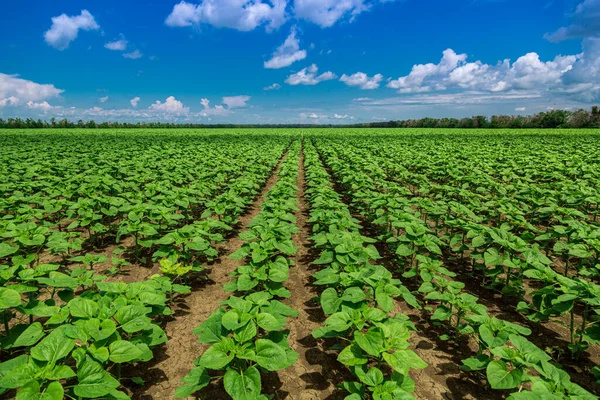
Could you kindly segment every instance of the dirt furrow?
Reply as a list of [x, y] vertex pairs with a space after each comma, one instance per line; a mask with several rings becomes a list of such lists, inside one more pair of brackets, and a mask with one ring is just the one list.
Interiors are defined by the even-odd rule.
[[176, 388], [180, 385], [180, 381], [193, 367], [194, 360], [208, 347], [199, 343], [192, 330], [205, 320], [219, 308], [220, 303], [229, 297], [229, 293], [225, 292], [222, 287], [230, 281], [229, 274], [243, 264], [244, 260], [233, 260], [229, 256], [243, 245], [244, 241], [239, 238], [239, 233], [246, 231], [251, 220], [260, 213], [260, 206], [268, 192], [278, 179], [277, 174], [282, 162], [286, 158], [285, 154], [270, 177], [258, 198], [240, 219], [238, 235], [232, 238], [225, 244], [220, 246], [219, 253], [223, 255], [210, 267], [208, 284], [201, 289], [193, 291], [185, 300], [185, 304], [179, 306], [174, 320], [167, 323], [165, 330], [169, 339], [162, 349], [157, 349], [154, 360], [149, 363], [140, 366], [141, 370], [127, 371], [133, 376], [141, 376], [147, 381], [131, 398], [141, 400], [158, 399], [173, 399]]
[[296, 214], [297, 224], [301, 232], [294, 236], [294, 244], [300, 248], [294, 258], [296, 265], [290, 271], [290, 277], [287, 284], [292, 296], [284, 302], [299, 312], [298, 317], [289, 321], [288, 326], [290, 330], [289, 343], [294, 350], [299, 353], [299, 358], [293, 365], [279, 373], [281, 387], [275, 392], [277, 399], [293, 399], [312, 400], [329, 398], [335, 388], [333, 383], [338, 383], [335, 379], [341, 368], [334, 355], [327, 354], [321, 346], [312, 336], [312, 331], [322, 325], [325, 317], [322, 313], [316, 292], [311, 284], [311, 263], [315, 258], [310, 240], [309, 211], [307, 202], [305, 198], [305, 175], [303, 149], [299, 161], [298, 191], [297, 193], [299, 210]]

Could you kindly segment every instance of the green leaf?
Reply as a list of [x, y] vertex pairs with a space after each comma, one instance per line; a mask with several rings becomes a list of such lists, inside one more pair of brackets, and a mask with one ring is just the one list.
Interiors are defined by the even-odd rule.
[[21, 303], [21, 298], [20, 294], [16, 291], [8, 288], [0, 287], [0, 310], [6, 309], [19, 306]]
[[259, 399], [261, 388], [261, 377], [259, 371], [254, 367], [250, 367], [240, 374], [235, 369], [228, 369], [224, 377], [223, 381], [226, 392], [235, 400], [255, 400]]
[[118, 363], [124, 363], [132, 361], [140, 357], [142, 354], [141, 350], [134, 344], [128, 341], [124, 340], [121, 340], [113, 342], [109, 345], [109, 351], [110, 355], [109, 359], [113, 362]]
[[68, 326], [64, 325], [53, 331], [34, 347], [31, 349], [30, 353], [33, 358], [40, 361], [46, 361], [53, 364], [60, 359], [66, 357], [73, 349], [75, 345], [75, 340], [67, 337], [64, 333]]
[[263, 312], [258, 314], [256, 318], [257, 318], [257, 323], [260, 327], [266, 331], [275, 331], [279, 330], [283, 328], [283, 326], [272, 314]]
[[210, 369], [216, 369], [214, 370], [222, 369], [230, 363], [234, 359], [233, 344], [233, 340], [229, 338], [223, 338], [222, 341], [213, 345], [204, 352], [199, 361], [198, 365]]
[[217, 343], [221, 341], [222, 337], [226, 335], [226, 331], [221, 322], [222, 318], [226, 311], [224, 309], [220, 309], [215, 312], [205, 321], [203, 323], [193, 330], [193, 333], [198, 336], [198, 341], [205, 344], [212, 343]]
[[375, 329], [371, 328], [364, 335], [362, 332], [356, 331], [354, 334], [354, 339], [360, 348], [369, 354], [373, 356], [379, 356], [383, 349], [383, 341], [384, 337], [382, 333], [379, 329]]
[[333, 314], [338, 311], [343, 301], [338, 297], [337, 291], [333, 288], [328, 288], [321, 293], [320, 300], [321, 306], [325, 314], [329, 315]]
[[101, 364], [98, 363], [88, 356], [84, 360], [78, 364], [77, 372], [78, 384], [73, 387], [74, 393], [78, 396], [86, 398], [97, 398], [107, 395], [120, 386], [119, 382], [107, 372], [104, 369]]
[[184, 384], [176, 389], [174, 396], [176, 398], [185, 398], [192, 395], [195, 392], [207, 386], [210, 382], [210, 377], [206, 368], [202, 367], [195, 367], [192, 371], [181, 380]]
[[352, 366], [365, 364], [368, 362], [368, 358], [364, 356], [359, 346], [353, 343], [342, 350], [338, 356], [337, 360], [343, 364], [348, 366]]
[[134, 333], [143, 330], [149, 329], [151, 324], [151, 319], [145, 315], [151, 311], [152, 309], [137, 305], [129, 305], [121, 308], [116, 312], [114, 317], [116, 321], [120, 323], [120, 327], [127, 333]]
[[287, 355], [285, 351], [282, 347], [270, 340], [266, 339], [260, 339], [256, 341], [256, 363], [263, 368], [269, 371], [277, 371], [288, 366], [287, 363]]
[[14, 344], [14, 347], [27, 346], [32, 346], [40, 340], [44, 335], [44, 331], [43, 327], [40, 322], [35, 322], [28, 327], [17, 339]]
[[85, 319], [93, 318], [97, 314], [99, 307], [97, 303], [91, 300], [79, 297], [72, 299], [68, 304], [69, 308], [72, 316], [78, 318], [87, 318]]
[[39, 370], [34, 364], [29, 363], [19, 365], [14, 368], [6, 373], [0, 381], [0, 387], [8, 389], [14, 389], [23, 386], [32, 381], [36, 379], [36, 376]]
[[62, 385], [58, 382], [53, 382], [48, 385], [48, 386], [40, 398], [40, 400], [63, 400], [64, 396], [64, 390]]
[[12, 246], [5, 242], [1, 242], [3, 243], [0, 243], [0, 258], [3, 258], [15, 253], [19, 250], [19, 246]]
[[513, 389], [519, 386], [524, 378], [524, 371], [521, 369], [513, 369], [509, 371], [506, 363], [499, 360], [494, 360], [489, 363], [486, 370], [487, 379], [490, 385], [494, 389]]
[[235, 340], [239, 343], [244, 343], [251, 340], [256, 336], [258, 332], [256, 326], [256, 324], [252, 321], [251, 321], [245, 325], [234, 332], [234, 336]]
[[420, 358], [414, 351], [407, 349], [403, 350], [398, 350], [394, 353], [383, 353], [383, 357], [385, 361], [389, 364], [391, 368], [403, 375], [408, 375], [409, 369], [422, 369], [427, 367], [427, 363]]

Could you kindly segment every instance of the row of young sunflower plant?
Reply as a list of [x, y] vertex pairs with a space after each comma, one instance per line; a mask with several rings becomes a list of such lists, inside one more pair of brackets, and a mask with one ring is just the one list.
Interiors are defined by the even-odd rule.
[[[425, 310], [431, 313], [430, 319], [437, 325], [446, 326], [449, 333], [441, 338], [447, 340], [463, 335], [470, 336], [477, 345], [477, 354], [463, 361], [463, 370], [474, 373], [486, 380], [492, 389], [510, 390], [510, 400], [559, 398], [572, 399], [594, 399], [598, 398], [570, 380], [569, 375], [544, 351], [525, 338], [532, 332], [525, 327], [491, 316], [484, 305], [479, 303], [478, 298], [466, 292], [464, 283], [454, 280], [456, 274], [447, 269], [441, 260], [443, 243], [417, 211], [401, 200], [395, 199], [384, 199], [386, 194], [379, 191], [381, 184], [373, 179], [367, 171], [361, 168], [348, 157], [337, 156], [343, 149], [320, 145], [318, 149], [323, 160], [332, 170], [357, 211], [368, 221], [381, 228], [384, 233], [382, 237], [396, 254], [400, 265], [404, 266], [403, 277], [419, 284], [418, 291], [426, 303]], [[531, 260], [539, 269], [544, 264]], [[395, 197], [396, 193], [388, 192], [388, 196]]]
[[[591, 345], [600, 345], [600, 287], [597, 283], [598, 257], [600, 253], [600, 231], [595, 221], [585, 219], [583, 214], [575, 208], [588, 209], [594, 200], [586, 191], [573, 194], [578, 200], [562, 198], [562, 207], [549, 207], [553, 200], [531, 198], [529, 194], [534, 188], [524, 192], [522, 188], [514, 195], [516, 199], [505, 197], [498, 201], [489, 200], [484, 203], [478, 200], [485, 191], [480, 186], [474, 191], [469, 187], [476, 178], [453, 171], [451, 179], [458, 181], [458, 186], [414, 182], [413, 173], [401, 178], [402, 184], [395, 177], [387, 158], [371, 154], [364, 149], [352, 148], [340, 156], [369, 173], [379, 194], [378, 200], [370, 203], [370, 212], [377, 213], [379, 208], [386, 208], [389, 201], [393, 206], [416, 209], [427, 226], [433, 226], [432, 239], [438, 240], [446, 259], [451, 258], [461, 266], [467, 264], [472, 266], [470, 273], [478, 273], [482, 278], [486, 289], [497, 290], [508, 300], [517, 299], [516, 310], [536, 324], [550, 321], [565, 326], [569, 331], [567, 348], [553, 346], [553, 356], [559, 360], [565, 352], [578, 361]], [[504, 189], [491, 180], [492, 192], [506, 193], [512, 185]], [[543, 227], [537, 219], [536, 225], [529, 223], [541, 215], [549, 226]], [[600, 378], [600, 367], [594, 366], [590, 372]], [[529, 202], [546, 206], [535, 212]], [[559, 190], [551, 180], [549, 194]], [[583, 181], [594, 179], [588, 174], [578, 178]], [[531, 287], [541, 287], [527, 292], [525, 282]], [[400, 250], [407, 254], [411, 251], [402, 245]], [[439, 171], [435, 175], [437, 180], [444, 180]], [[561, 180], [563, 176], [555, 173], [550, 176]], [[405, 186], [407, 181], [413, 181], [411, 189]], [[485, 184], [480, 177], [477, 186]], [[564, 266], [557, 265], [559, 260], [564, 261]], [[388, 232], [393, 229], [388, 220]], [[414, 263], [414, 256], [407, 265]]]
[[184, 398], [206, 387], [213, 381], [221, 381], [227, 394], [235, 400], [259, 400], [268, 398], [262, 391], [262, 382], [265, 375], [285, 368], [293, 364], [298, 358], [298, 353], [292, 350], [287, 340], [289, 330], [285, 329], [288, 318], [296, 317], [299, 313], [278, 300], [289, 297], [290, 293], [285, 286], [297, 249], [292, 238], [298, 231], [294, 214], [297, 210], [297, 189], [296, 184], [298, 175], [299, 143], [295, 141], [289, 150], [286, 159], [282, 161], [277, 181], [267, 194], [261, 205], [261, 212], [251, 222], [247, 231], [241, 233], [240, 237], [244, 242], [240, 249], [232, 254], [230, 258], [244, 260], [244, 264], [231, 273], [233, 280], [223, 288], [233, 293], [227, 301], [223, 302], [221, 307], [193, 331], [198, 337], [199, 342], [209, 346], [194, 363], [194, 367], [184, 379], [175, 394], [175, 398]]
[[219, 211], [207, 206], [203, 219], [192, 224], [165, 232], [163, 237], [151, 245], [158, 247], [161, 275], [155, 275], [144, 281], [130, 284], [106, 281], [106, 276], [95, 273], [94, 266], [105, 261], [104, 256], [84, 254], [73, 260], [84, 265], [72, 267], [65, 264], [44, 264], [37, 262], [35, 254], [14, 254], [0, 265], [0, 315], [3, 325], [3, 333], [0, 339], [0, 394], [16, 390], [16, 399], [82, 399], [87, 398], [128, 399], [127, 389], [131, 385], [144, 383], [140, 377], [126, 378], [120, 374], [125, 367], [129, 376], [133, 366], [153, 359], [153, 349], [168, 340], [161, 327], [172, 314], [176, 295], [190, 293], [189, 283], [202, 271], [199, 261], [216, 257], [216, 244], [224, 240], [223, 233], [230, 229], [222, 220], [221, 215], [234, 222], [256, 195], [267, 176], [261, 169], [249, 168], [239, 178], [231, 180], [232, 186], [225, 192], [232, 195], [219, 202], [232, 204]]
[[320, 339], [333, 339], [338, 343], [330, 348], [338, 352], [338, 361], [349, 369], [357, 380], [342, 382], [341, 387], [350, 394], [345, 398], [349, 400], [370, 399], [410, 399], [415, 387], [414, 381], [409, 377], [410, 370], [426, 368], [427, 364], [410, 348], [408, 341], [415, 327], [406, 315], [395, 312], [395, 298], [402, 298], [413, 307], [420, 308], [418, 302], [406, 287], [385, 268], [371, 263], [380, 258], [377, 250], [373, 245], [374, 240], [361, 235], [359, 222], [352, 217], [347, 207], [333, 188], [328, 174], [321, 163], [313, 145], [307, 141], [304, 150], [307, 188], [306, 192], [311, 208], [309, 221], [312, 225], [314, 247], [320, 250], [320, 257], [313, 263], [323, 268], [314, 274], [314, 284], [324, 288], [320, 295], [320, 302], [323, 312], [327, 317], [322, 326], [313, 331], [313, 337]]

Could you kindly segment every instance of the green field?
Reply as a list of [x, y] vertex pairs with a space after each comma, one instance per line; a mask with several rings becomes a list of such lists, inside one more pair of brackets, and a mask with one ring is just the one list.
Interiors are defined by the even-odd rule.
[[34, 399], [141, 398], [326, 399], [598, 399], [600, 373], [600, 134], [599, 130], [275, 129], [208, 130], [180, 129], [0, 130], [0, 377], [0, 398]]

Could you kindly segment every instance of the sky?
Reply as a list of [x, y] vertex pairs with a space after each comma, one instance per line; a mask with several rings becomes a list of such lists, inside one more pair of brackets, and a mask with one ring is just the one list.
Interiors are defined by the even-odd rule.
[[430, 117], [464, 117], [499, 114], [524, 115], [557, 108], [570, 109], [586, 108], [600, 102], [600, 0], [188, 0], [184, 1], [154, 0], [138, 1], [34, 0], [26, 2], [8, 1], [0, 5], [0, 118], [16, 117], [27, 118], [141, 122], [156, 121], [207, 123], [352, 123]]

